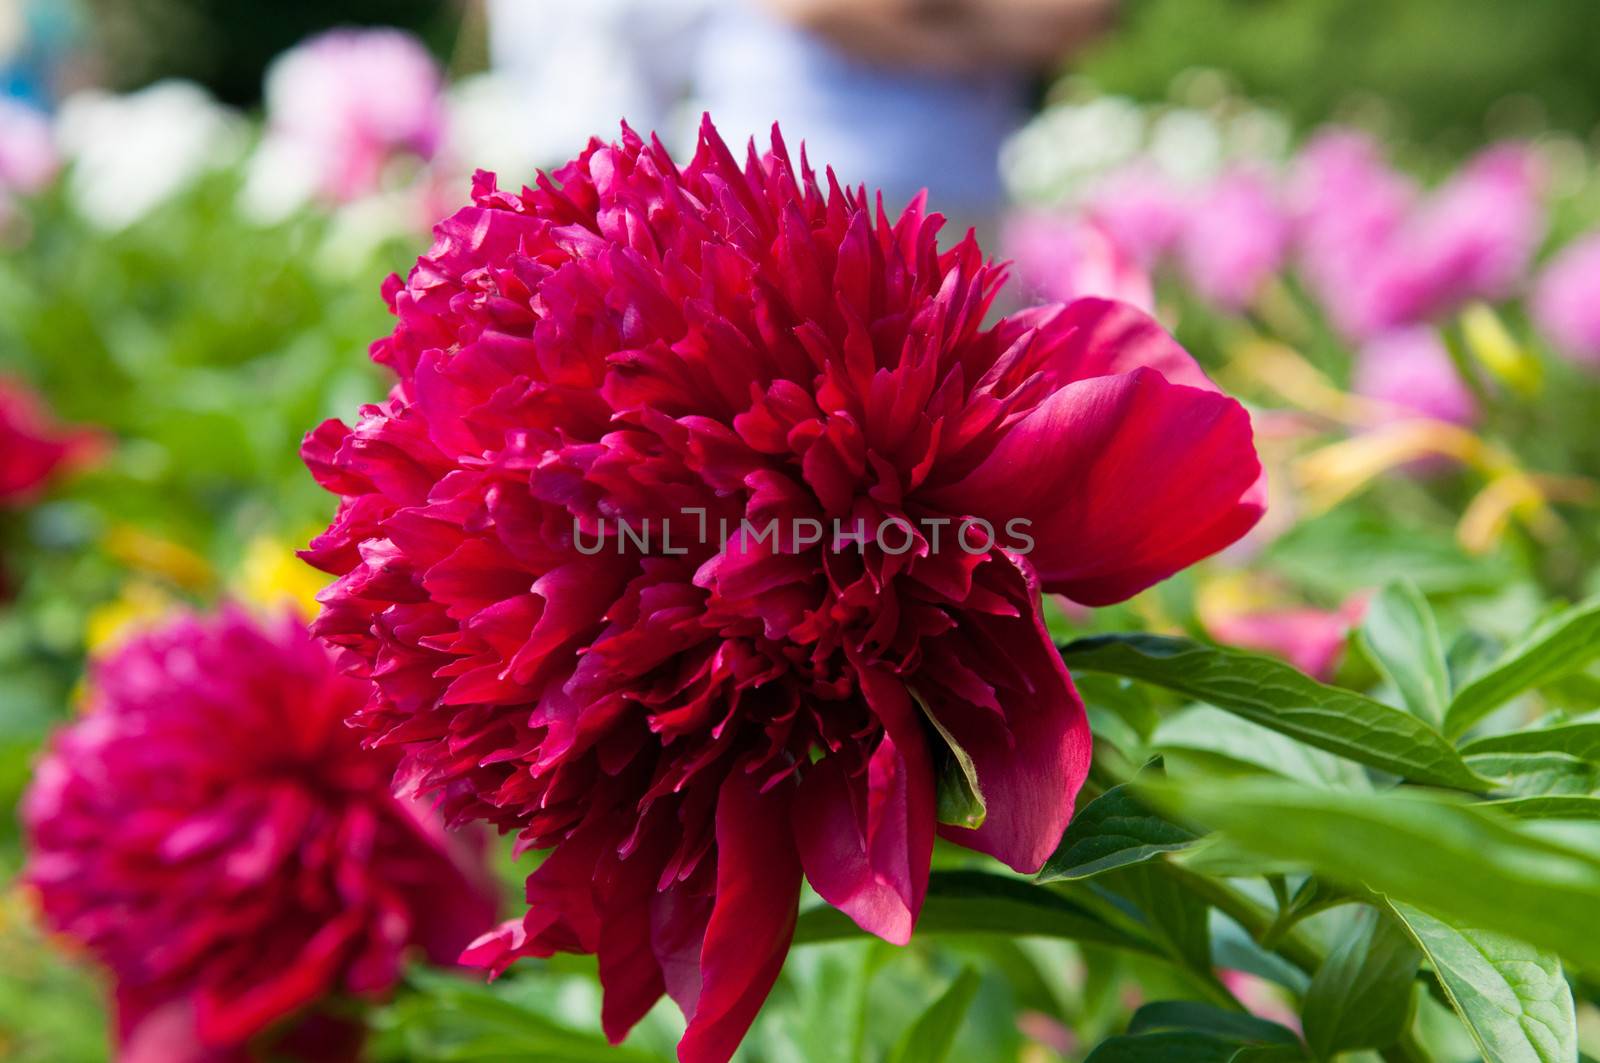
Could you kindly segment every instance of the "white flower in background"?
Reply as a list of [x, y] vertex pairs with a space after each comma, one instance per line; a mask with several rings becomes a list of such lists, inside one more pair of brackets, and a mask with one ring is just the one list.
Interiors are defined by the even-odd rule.
[[1176, 108], [1164, 111], [1151, 123], [1149, 134], [1148, 155], [1162, 171], [1186, 184], [1203, 184], [1218, 173], [1223, 159], [1223, 138], [1218, 122], [1207, 112], [1188, 108]]
[[63, 103], [57, 119], [57, 139], [65, 157], [72, 163], [68, 190], [78, 211], [102, 228], [117, 229], [132, 223], [185, 187], [202, 173], [231, 164], [243, 146], [242, 122], [234, 112], [218, 103], [199, 84], [167, 79], [125, 96], [94, 90], [74, 94]]
[[1126, 160], [1139, 150], [1145, 134], [1145, 112], [1130, 99], [1106, 96], [1084, 102], [1052, 106], [1013, 136], [1001, 154], [1002, 173], [1014, 196], [1028, 200], [1052, 200], [1059, 199], [1085, 176], [1100, 172]]
[[1292, 124], [1281, 114], [1261, 108], [1251, 107], [1231, 117], [1223, 129], [1226, 153], [1229, 158], [1245, 160], [1283, 159], [1288, 155], [1293, 135]]
[[532, 182], [537, 167], [553, 162], [534, 122], [528, 121], [529, 101], [520, 83], [513, 77], [493, 72], [470, 76], [451, 85], [446, 95], [447, 131], [445, 146], [440, 154], [450, 168], [464, 175], [481, 168], [497, 173], [506, 187]]

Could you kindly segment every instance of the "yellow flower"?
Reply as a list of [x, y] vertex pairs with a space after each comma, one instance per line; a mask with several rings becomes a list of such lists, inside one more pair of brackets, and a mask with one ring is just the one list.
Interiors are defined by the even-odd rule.
[[262, 535], [251, 541], [247, 547], [239, 569], [239, 575], [233, 590], [237, 597], [247, 603], [270, 608], [280, 607], [287, 602], [293, 604], [307, 619], [315, 615], [318, 608], [315, 596], [329, 583], [329, 578], [297, 557], [294, 550], [282, 541]]
[[87, 648], [92, 652], [102, 652], [113, 648], [130, 636], [155, 625], [177, 606], [176, 600], [158, 585], [144, 580], [133, 580], [125, 584], [119, 597], [92, 610], [86, 620], [85, 639]]
[[214, 583], [214, 572], [207, 560], [191, 549], [176, 542], [159, 537], [129, 524], [112, 527], [103, 541], [108, 554], [132, 570], [147, 576], [158, 576], [181, 588], [188, 590], [202, 590]]

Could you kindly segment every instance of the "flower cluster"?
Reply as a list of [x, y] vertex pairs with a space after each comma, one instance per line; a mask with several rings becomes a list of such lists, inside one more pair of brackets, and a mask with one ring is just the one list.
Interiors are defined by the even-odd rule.
[[[941, 250], [938, 218], [919, 199], [893, 220], [865, 194], [794, 162], [775, 130], [771, 152], [739, 163], [707, 120], [687, 166], [628, 131], [518, 193], [484, 175], [408, 277], [384, 288], [399, 324], [372, 352], [399, 380], [353, 427], [330, 421], [308, 436], [303, 453], [317, 480], [342, 498], [336, 520], [304, 556], [337, 576], [315, 628], [373, 688], [359, 721], [378, 745], [405, 749], [399, 780], [406, 790], [439, 794], [455, 821], [487, 820], [549, 854], [527, 881], [528, 912], [470, 950], [471, 960], [499, 971], [518, 957], [575, 951], [598, 954], [607, 1035], [618, 1039], [666, 992], [690, 1019], [679, 1053], [687, 1061], [727, 1060], [777, 977], [793, 931], [802, 879], [868, 931], [904, 943], [918, 918], [936, 834], [1033, 872], [1057, 845], [1090, 762], [1085, 711], [1039, 616], [1040, 589], [1096, 605], [1121, 600], [1239, 538], [1260, 516], [1257, 463], [1246, 411], [1215, 389], [1183, 350], [1139, 310], [1098, 299], [1032, 309], [984, 327], [1003, 275], [969, 237]], [[771, 519], [880, 523], [1027, 519], [1032, 551], [915, 548], [905, 551], [695, 536], [697, 519], [765, 527]], [[575, 525], [587, 542], [648, 518], [672, 522], [676, 550], [576, 549]]]
[[303, 1059], [356, 1059], [362, 1028], [334, 1006], [334, 997], [379, 995], [396, 983], [406, 951], [414, 947], [445, 963], [494, 920], [494, 905], [480, 857], [464, 839], [447, 837], [431, 812], [390, 795], [393, 754], [363, 749], [344, 720], [365, 698], [364, 685], [342, 676], [297, 618], [261, 623], [230, 607], [212, 618], [184, 618], [134, 639], [94, 664], [86, 712], [58, 734], [38, 768], [22, 809], [31, 849], [24, 880], [36, 891], [45, 921], [100, 960], [114, 977], [120, 1059], [166, 1063], [254, 1058], [265, 1047]]

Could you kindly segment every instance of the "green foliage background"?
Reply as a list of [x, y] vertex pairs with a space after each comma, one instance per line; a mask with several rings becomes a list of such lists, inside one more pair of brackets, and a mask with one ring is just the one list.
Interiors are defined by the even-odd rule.
[[1600, 121], [1600, 65], [1594, 62], [1594, 42], [1600, 39], [1600, 4], [1578, 0], [1126, 0], [1122, 28], [1089, 56], [1081, 69], [1103, 89], [1148, 100], [1165, 98], [1176, 76], [1198, 66], [1224, 71], [1250, 96], [1278, 103], [1302, 128], [1317, 124], [1363, 100], [1392, 112], [1415, 139], [1461, 147], [1494, 132], [1521, 131], [1539, 120], [1587, 137]]

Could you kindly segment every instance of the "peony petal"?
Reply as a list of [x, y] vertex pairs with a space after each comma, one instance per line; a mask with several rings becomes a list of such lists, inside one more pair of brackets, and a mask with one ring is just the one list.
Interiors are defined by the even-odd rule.
[[865, 667], [859, 674], [869, 705], [884, 723], [885, 735], [863, 771], [852, 772], [844, 756], [830, 755], [814, 765], [803, 780], [795, 811], [794, 831], [806, 877], [822, 898], [850, 916], [863, 929], [897, 945], [909, 941], [926, 890], [935, 824], [934, 778], [922, 724], [901, 680]]
[[681, 1063], [727, 1063], [779, 975], [792, 938], [797, 917], [801, 872], [787, 825], [794, 792], [785, 784], [761, 794], [757, 781], [741, 768], [735, 768], [720, 788], [716, 817], [718, 855], [716, 896], [701, 951], [701, 991], [678, 1050]]
[[[1210, 390], [1217, 390], [1187, 351], [1152, 317], [1128, 303], [1102, 298], [1081, 298], [1066, 304], [1054, 304], [1028, 309], [1008, 317], [1004, 326], [1039, 330], [1024, 357], [1029, 367], [1044, 371], [1057, 389], [1074, 381], [1126, 373], [1142, 367], [1156, 370], [1170, 382]], [[980, 389], [1000, 372], [998, 364], [980, 383]]]
[[[971, 614], [966, 624], [980, 631], [952, 633], [947, 642], [969, 637], [972, 648], [1005, 647], [1008, 676], [983, 667], [983, 660], [996, 661], [994, 653], [964, 654], [997, 692], [1004, 716], [950, 697], [930, 697], [930, 710], [972, 760], [988, 811], [982, 825], [974, 830], [941, 824], [940, 835], [958, 844], [990, 854], [1021, 873], [1034, 874], [1055, 849], [1073, 813], [1076, 796], [1088, 774], [1091, 757], [1091, 737], [1084, 707], [1036, 608], [1018, 617]], [[1025, 561], [1017, 560], [1003, 578], [1031, 600], [1037, 600], [1038, 581]]]
[[1019, 543], [1046, 589], [1092, 606], [1121, 601], [1239, 539], [1259, 518], [1263, 507], [1252, 497], [1262, 471], [1253, 447], [1249, 416], [1236, 401], [1212, 391], [1170, 383], [1155, 371], [1143, 367], [1133, 372], [1078, 381], [1054, 393], [1010, 428], [986, 458], [959, 481], [931, 492], [929, 501], [948, 510], [992, 519], [998, 529], [1019, 516], [1030, 523], [1014, 526], [1033, 540], [1031, 548], [1009, 533], [1001, 540]]

